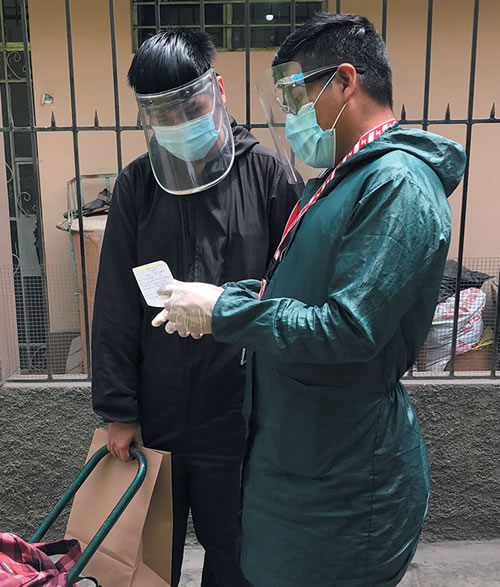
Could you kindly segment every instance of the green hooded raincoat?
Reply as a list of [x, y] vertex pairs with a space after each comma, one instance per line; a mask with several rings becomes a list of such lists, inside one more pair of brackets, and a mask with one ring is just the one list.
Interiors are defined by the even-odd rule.
[[[228, 284], [213, 311], [213, 333], [217, 341], [242, 345], [250, 351], [248, 363], [249, 450], [244, 475], [242, 559], [244, 573], [255, 587], [331, 587], [390, 586], [398, 584], [414, 554], [427, 508], [429, 493], [429, 476], [426, 449], [414, 409], [400, 379], [416, 359], [431, 324], [450, 238], [450, 211], [447, 198], [457, 186], [464, 172], [465, 154], [459, 145], [436, 135], [413, 129], [402, 129], [396, 124], [341, 165], [334, 179], [295, 229], [285, 254], [260, 301], [256, 300], [260, 285], [256, 280]], [[300, 205], [305, 204], [321, 184], [322, 178], [308, 182]]]

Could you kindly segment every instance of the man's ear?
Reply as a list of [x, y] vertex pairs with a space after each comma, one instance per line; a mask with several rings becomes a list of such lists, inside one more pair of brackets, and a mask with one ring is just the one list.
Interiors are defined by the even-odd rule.
[[226, 96], [224, 83], [223, 78], [219, 75], [217, 75], [217, 80], [221, 94], [224, 104], [226, 104]]
[[357, 86], [358, 82], [357, 74], [356, 70], [354, 66], [348, 63], [343, 63], [338, 68], [336, 77], [338, 82], [342, 85], [343, 91], [344, 96], [346, 100], [350, 98], [354, 92]]

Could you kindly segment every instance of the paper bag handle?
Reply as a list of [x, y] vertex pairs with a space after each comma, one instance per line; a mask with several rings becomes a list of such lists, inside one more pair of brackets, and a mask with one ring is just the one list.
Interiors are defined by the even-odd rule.
[[[101, 544], [139, 489], [144, 481], [147, 470], [147, 463], [146, 458], [140, 450], [132, 446], [129, 450], [131, 456], [138, 461], [138, 469], [134, 479], [86, 548], [68, 576], [66, 586], [73, 586], [80, 574]], [[102, 446], [88, 461], [73, 483], [30, 540], [31, 543], [39, 542], [58, 517], [62, 511], [98, 464], [109, 452], [107, 446]]]

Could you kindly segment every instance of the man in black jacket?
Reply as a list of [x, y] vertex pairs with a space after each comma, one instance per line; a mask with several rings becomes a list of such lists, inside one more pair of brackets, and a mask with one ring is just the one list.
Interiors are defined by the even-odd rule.
[[172, 587], [179, 583], [188, 516], [190, 508], [197, 537], [206, 550], [202, 587], [236, 587], [247, 584], [240, 571], [238, 555], [241, 463], [245, 447], [246, 430], [242, 410], [244, 383], [244, 349], [217, 343], [209, 336], [200, 340], [167, 336], [150, 325], [158, 310], [144, 304], [131, 268], [160, 260], [166, 261], [176, 279], [221, 284], [248, 278], [261, 278], [280, 237], [289, 214], [300, 193], [301, 186], [288, 184], [283, 168], [274, 153], [262, 147], [248, 131], [229, 118], [221, 101], [225, 101], [223, 81], [212, 69], [216, 49], [206, 35], [177, 30], [154, 35], [144, 43], [134, 57], [128, 79], [137, 96], [149, 152], [129, 164], [117, 178], [103, 244], [96, 295], [92, 336], [94, 410], [108, 422], [108, 445], [112, 454], [128, 461], [131, 442], [173, 452], [174, 537]]

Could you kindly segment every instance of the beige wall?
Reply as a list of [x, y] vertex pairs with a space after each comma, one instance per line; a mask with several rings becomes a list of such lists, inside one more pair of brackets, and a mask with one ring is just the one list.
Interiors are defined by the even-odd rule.
[[[78, 124], [92, 126], [96, 109], [101, 125], [114, 124], [114, 112], [108, 6], [103, 0], [72, 0], [73, 36]], [[430, 117], [442, 118], [449, 102], [453, 117], [465, 117], [467, 106], [473, 0], [436, 0], [431, 69]], [[52, 110], [58, 125], [71, 124], [68, 75], [64, 0], [29, 1], [37, 121], [38, 125], [49, 125]], [[388, 47], [394, 74], [395, 112], [398, 117], [404, 102], [408, 118], [421, 118], [423, 107], [427, 0], [397, 0], [388, 3]], [[497, 187], [500, 182], [500, 167], [497, 163], [495, 142], [498, 126], [479, 126], [474, 127], [465, 256], [500, 257], [500, 200]], [[73, 150], [71, 133], [39, 134], [39, 147], [47, 263], [52, 264], [68, 264], [70, 259], [67, 235], [54, 229], [66, 207], [66, 182], [74, 176]], [[500, 74], [497, 59], [497, 25], [500, 15], [500, 1], [482, 0], [475, 107], [474, 116], [488, 117], [492, 102], [500, 97]], [[135, 124], [137, 111], [133, 95], [126, 83], [126, 73], [132, 56], [131, 45], [130, 0], [115, 0], [121, 124]], [[115, 133], [81, 132], [79, 138], [81, 174], [112, 172], [117, 170]], [[220, 53], [215, 66], [225, 80], [229, 110], [240, 121], [245, 121], [245, 55], [241, 53]], [[382, 0], [342, 0], [342, 11], [365, 14], [381, 29]], [[127, 132], [122, 135], [124, 165], [145, 150], [142, 132]], [[251, 57], [251, 78], [271, 64], [273, 52], [254, 52]], [[454, 229], [451, 255], [456, 255], [461, 195], [460, 188], [452, 197]], [[464, 143], [465, 127], [448, 125], [429, 129]], [[51, 313], [52, 330], [68, 329], [68, 318], [75, 309], [72, 304], [65, 312]], [[252, 84], [251, 107], [251, 122], [264, 122]], [[56, 99], [51, 106], [39, 104], [42, 92], [50, 93]], [[271, 146], [268, 130], [256, 130], [255, 134], [265, 144]], [[88, 200], [94, 199], [96, 193], [84, 194]], [[335, 10], [335, 1], [331, 1], [329, 8]], [[77, 324], [77, 316], [73, 314], [73, 325]]]
[[[429, 118], [443, 118], [449, 103], [452, 118], [467, 117], [473, 12], [473, 0], [438, 0], [434, 2]], [[496, 125], [476, 125], [473, 133], [471, 165], [468, 197], [465, 253], [467, 257], [500, 257], [500, 189], [500, 170], [497, 147], [500, 130]], [[393, 70], [395, 114], [399, 117], [403, 103], [409, 120], [423, 117], [426, 36], [427, 32], [427, 0], [397, 0], [388, 3], [387, 44]], [[481, 0], [480, 12], [474, 117], [488, 118], [493, 102], [500, 103], [500, 66], [498, 62], [498, 24], [500, 17], [500, 2], [496, 0]], [[381, 31], [382, 0], [342, 0], [341, 11], [367, 15]], [[457, 256], [462, 193], [462, 183], [450, 199], [453, 216], [453, 229], [450, 256]], [[428, 129], [465, 145], [465, 125], [443, 125]], [[330, 9], [335, 9], [335, 2], [330, 1]]]
[[[101, 0], [73, 0], [71, 4], [75, 82], [78, 125], [93, 125], [96, 110], [101, 125], [113, 125], [115, 121], [109, 28], [108, 3]], [[29, 5], [37, 124], [48, 127], [53, 111], [58, 126], [71, 125], [71, 114], [64, 0], [49, 0], [42, 2], [31, 0]], [[66, 208], [67, 181], [75, 176], [72, 133], [40, 133], [38, 140], [47, 265], [70, 266], [71, 259], [68, 235], [55, 228]], [[134, 96], [127, 86], [126, 75], [132, 54], [131, 47], [130, 0], [115, 0], [119, 91], [122, 125], [136, 125], [137, 113]], [[81, 131], [78, 139], [81, 175], [117, 172], [116, 139], [114, 132], [89, 132]], [[79, 329], [78, 310], [70, 291], [73, 286], [71, 274], [67, 272], [68, 279], [49, 279], [49, 299], [58, 301], [50, 303], [51, 331]], [[125, 164], [144, 151], [144, 140], [141, 132], [123, 132], [122, 137], [123, 160]], [[94, 182], [83, 196], [88, 201], [93, 200], [104, 186]], [[41, 105], [40, 97], [45, 91], [54, 97], [54, 105]], [[89, 267], [90, 273], [95, 272], [95, 267]]]

